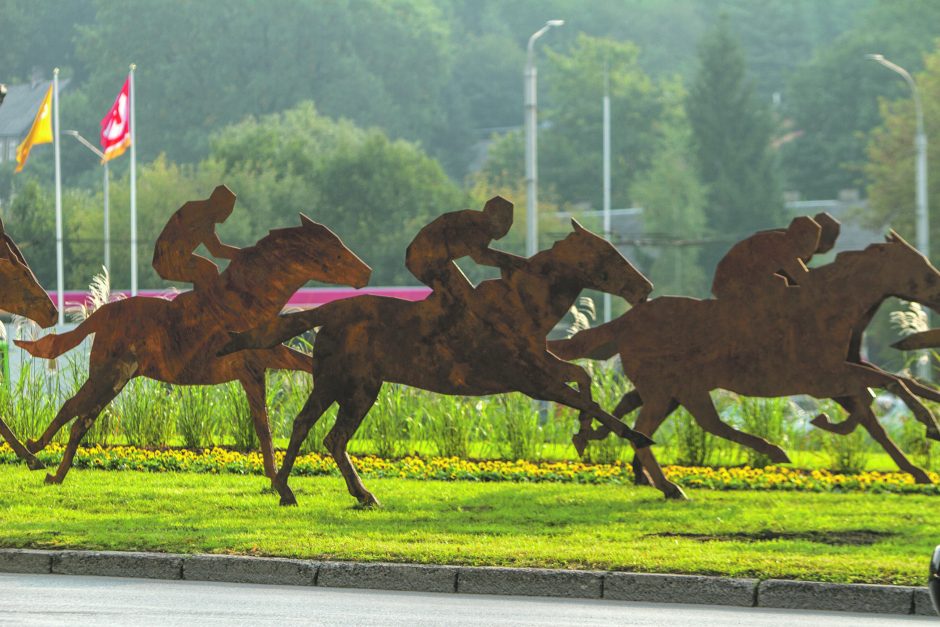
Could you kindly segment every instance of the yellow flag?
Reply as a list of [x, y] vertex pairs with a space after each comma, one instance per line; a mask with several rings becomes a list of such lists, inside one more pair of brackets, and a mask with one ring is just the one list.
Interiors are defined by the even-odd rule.
[[31, 149], [35, 145], [53, 142], [53, 135], [51, 117], [53, 88], [51, 84], [42, 102], [29, 132], [24, 140], [17, 148], [16, 158], [18, 164], [15, 171], [19, 172], [23, 169]]

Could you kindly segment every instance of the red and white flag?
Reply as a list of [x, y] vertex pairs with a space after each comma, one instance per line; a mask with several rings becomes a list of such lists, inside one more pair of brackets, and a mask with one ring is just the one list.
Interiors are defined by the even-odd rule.
[[121, 155], [131, 143], [130, 120], [130, 77], [125, 82], [116, 100], [107, 114], [101, 121], [101, 143], [104, 154], [103, 161], [107, 161]]

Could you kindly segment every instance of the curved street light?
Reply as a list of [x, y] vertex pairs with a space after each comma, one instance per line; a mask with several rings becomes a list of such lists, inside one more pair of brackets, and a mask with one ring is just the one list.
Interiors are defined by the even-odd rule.
[[[866, 58], [876, 62], [901, 76], [911, 89], [915, 108], [916, 122], [915, 145], [917, 155], [916, 162], [916, 241], [918, 250], [929, 259], [930, 255], [928, 199], [927, 190], [927, 139], [925, 131], [923, 113], [920, 96], [916, 83], [909, 72], [900, 66], [888, 60], [881, 54], [867, 54]], [[930, 373], [929, 357], [920, 361], [919, 368], [921, 377], [929, 379]], [[930, 315], [928, 311], [928, 327]]]
[[80, 143], [91, 151], [102, 160], [103, 168], [103, 198], [104, 210], [103, 219], [104, 241], [104, 266], [110, 273], [110, 236], [109, 213], [109, 174], [108, 161], [105, 161], [103, 152], [92, 144], [75, 130], [63, 130], [62, 133], [73, 137]]
[[527, 195], [527, 209], [526, 256], [533, 256], [538, 250], [537, 195], [537, 88], [534, 45], [537, 40], [553, 27], [559, 27], [564, 25], [564, 20], [548, 20], [544, 26], [530, 36], [527, 47], [527, 58], [524, 79], [525, 86], [524, 95], [525, 123], [525, 172]]

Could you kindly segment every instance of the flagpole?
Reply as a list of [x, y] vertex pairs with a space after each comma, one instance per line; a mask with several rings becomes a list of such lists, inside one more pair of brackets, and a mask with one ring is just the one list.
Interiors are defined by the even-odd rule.
[[137, 226], [136, 185], [136, 137], [135, 106], [136, 94], [134, 78], [135, 64], [131, 64], [129, 75], [130, 137], [130, 226], [131, 286], [131, 295], [136, 297], [138, 287], [137, 264]]
[[59, 69], [55, 68], [53, 74], [53, 127], [55, 178], [55, 215], [56, 249], [57, 295], [58, 319], [58, 325], [60, 329], [64, 323], [64, 285], [63, 252], [63, 227], [61, 189], [60, 146], [59, 135], [59, 84], [58, 80]]

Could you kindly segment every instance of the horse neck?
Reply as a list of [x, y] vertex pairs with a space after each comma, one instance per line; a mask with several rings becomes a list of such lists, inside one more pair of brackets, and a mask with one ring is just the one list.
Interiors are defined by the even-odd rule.
[[837, 308], [840, 313], [837, 319], [854, 328], [861, 324], [867, 325], [879, 305], [893, 294], [889, 275], [881, 269], [865, 263], [865, 258], [859, 257], [857, 263], [848, 262], [840, 266], [838, 262], [812, 270], [811, 274], [815, 288], [807, 293], [811, 307], [818, 308], [827, 306]]
[[212, 298], [220, 305], [221, 309], [231, 312], [247, 323], [262, 320], [278, 314], [287, 304], [291, 296], [307, 282], [309, 273], [290, 259], [266, 255], [256, 250], [247, 250], [230, 263], [213, 287]]
[[527, 272], [515, 273], [511, 282], [540, 334], [547, 335], [569, 310], [584, 287], [548, 264], [532, 263]]

